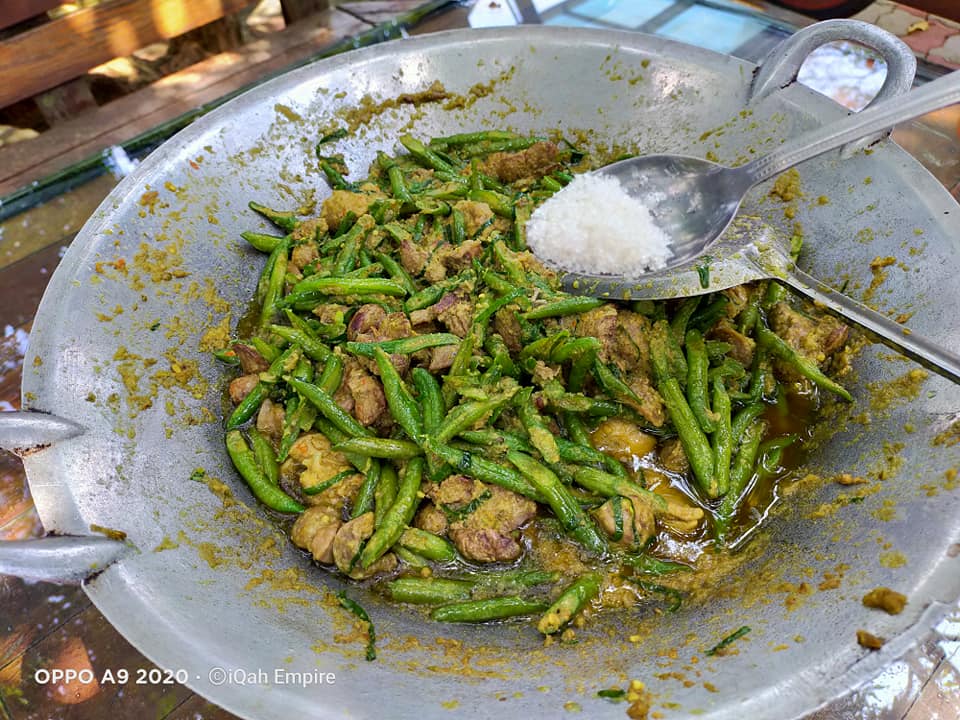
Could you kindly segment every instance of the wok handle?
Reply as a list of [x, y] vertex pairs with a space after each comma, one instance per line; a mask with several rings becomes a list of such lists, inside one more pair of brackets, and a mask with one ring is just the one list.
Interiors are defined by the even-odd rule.
[[[117, 560], [129, 548], [124, 542], [101, 536], [51, 536], [46, 538], [0, 542], [0, 573], [36, 580], [65, 583], [77, 582], [103, 570]], [[43, 412], [0, 412], [0, 449], [23, 455], [41, 450], [49, 445], [83, 434], [84, 427], [70, 421]]]
[[32, 411], [0, 412], [0, 450], [6, 450], [21, 455], [79, 435], [84, 432], [84, 428], [76, 423], [53, 415]]
[[[916, 71], [916, 58], [908, 46], [894, 35], [873, 25], [856, 20], [838, 19], [817, 23], [801, 30], [775, 47], [760, 63], [751, 86], [749, 100], [750, 104], [757, 104], [766, 97], [788, 86], [796, 80], [802, 64], [814, 50], [830, 42], [848, 40], [860, 43], [878, 52], [887, 65], [887, 73], [882, 88], [866, 107], [900, 96], [911, 89]], [[863, 139], [851, 142], [842, 148], [842, 155], [848, 156], [887, 137], [891, 131], [887, 130]]]
[[118, 560], [129, 548], [124, 542], [106, 537], [94, 536], [50, 536], [36, 539], [0, 542], [0, 574], [12, 575], [27, 579], [61, 583], [76, 583], [102, 571]]

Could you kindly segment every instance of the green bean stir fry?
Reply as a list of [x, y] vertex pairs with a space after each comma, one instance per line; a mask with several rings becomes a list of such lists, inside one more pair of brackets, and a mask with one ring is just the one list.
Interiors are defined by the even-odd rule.
[[851, 396], [827, 374], [847, 340], [847, 328], [834, 319], [799, 310], [779, 284], [762, 282], [686, 299], [631, 303], [570, 296], [526, 249], [524, 227], [533, 209], [591, 166], [583, 153], [563, 138], [526, 137], [504, 131], [483, 131], [426, 140], [403, 135], [396, 156], [379, 153], [366, 178], [356, 181], [335, 148], [344, 133], [330, 133], [317, 146], [318, 163], [332, 190], [315, 217], [249, 204], [278, 231], [243, 233], [249, 245], [268, 256], [239, 339], [215, 355], [239, 370], [228, 389], [233, 406], [226, 423], [226, 450], [258, 501], [292, 519], [291, 540], [318, 561], [355, 580], [367, 580], [396, 602], [430, 606], [431, 618], [443, 622], [481, 622], [537, 614], [537, 629], [546, 636], [568, 633], [622, 587], [679, 608], [685, 589], [671, 581], [693, 571], [699, 554], [731, 552], [770, 502], [772, 484], [797, 466], [819, 407]]

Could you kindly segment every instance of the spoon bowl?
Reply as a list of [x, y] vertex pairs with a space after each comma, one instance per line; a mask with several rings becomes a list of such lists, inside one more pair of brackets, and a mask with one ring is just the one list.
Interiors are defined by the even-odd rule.
[[666, 270], [676, 268], [706, 252], [712, 243], [723, 234], [738, 212], [744, 195], [752, 184], [748, 175], [736, 168], [730, 168], [704, 159], [680, 155], [656, 154], [627, 159], [603, 167], [596, 172], [617, 179], [630, 195], [642, 201], [649, 210], [655, 223], [670, 238], [672, 257], [668, 260]]

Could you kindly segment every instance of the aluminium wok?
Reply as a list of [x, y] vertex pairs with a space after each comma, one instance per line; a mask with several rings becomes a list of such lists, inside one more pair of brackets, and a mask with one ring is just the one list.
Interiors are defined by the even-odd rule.
[[[378, 662], [364, 662], [362, 642], [335, 642], [350, 630], [350, 618], [324, 596], [345, 586], [292, 546], [234, 473], [222, 443], [223, 371], [208, 352], [246, 311], [263, 259], [238, 237], [261, 222], [245, 208], [251, 198], [274, 207], [296, 207], [329, 193], [313, 159], [313, 145], [325, 128], [350, 125], [344, 159], [357, 176], [405, 130], [424, 137], [488, 128], [583, 134], [591, 151], [713, 153], [729, 164], [845, 112], [840, 106], [793, 82], [802, 59], [818, 44], [840, 38], [856, 38], [880, 50], [891, 69], [880, 102], [910, 87], [913, 57], [888, 36], [863, 24], [835, 21], [801, 32], [758, 67], [745, 61], [641, 34], [543, 27], [451, 32], [379, 45], [293, 71], [229, 102], [168, 141], [112, 192], [75, 240], [53, 277], [37, 316], [24, 369], [23, 408], [34, 411], [2, 419], [0, 445], [21, 449], [50, 444], [23, 457], [36, 505], [47, 532], [71, 537], [3, 548], [4, 568], [35, 576], [80, 577], [97, 608], [143, 653], [201, 694], [242, 717], [382, 717], [448, 717], [559, 716], [572, 700], [592, 717], [623, 718], [625, 707], [596, 697], [596, 691], [640, 678], [658, 699], [712, 718], [797, 718], [869, 679], [924, 638], [960, 595], [960, 562], [951, 551], [960, 538], [960, 497], [943, 478], [960, 460], [960, 448], [950, 434], [960, 409], [960, 389], [935, 375], [883, 395], [876, 388], [918, 368], [880, 345], [867, 345], [844, 380], [857, 402], [805, 468], [827, 478], [846, 472], [867, 477], [879, 490], [852, 504], [837, 496], [851, 491], [832, 482], [806, 483], [781, 503], [720, 598], [657, 617], [642, 608], [611, 613], [578, 634], [579, 644], [544, 647], [529, 624], [446, 627], [356, 588], [350, 592], [371, 614], [380, 638]], [[742, 211], [786, 233], [799, 221], [806, 239], [802, 267], [861, 299], [874, 279], [873, 258], [897, 257], [871, 298], [883, 311], [910, 312], [909, 328], [960, 350], [960, 209], [934, 178], [894, 143], [882, 139], [866, 154], [853, 148], [806, 163], [792, 220], [764, 186], [751, 191]], [[335, 684], [219, 683], [212, 668], [335, 673]], [[910, 598], [904, 613], [892, 617], [863, 608], [859, 597], [878, 584], [893, 587]], [[381, 103], [428, 87], [436, 80], [466, 102]], [[703, 651], [743, 624], [753, 629], [734, 655], [707, 660]], [[858, 627], [889, 639], [880, 652], [867, 652], [854, 641]], [[123, 543], [91, 533], [91, 525], [126, 532]], [[818, 591], [817, 584], [840, 566], [840, 587]], [[672, 671], [688, 673], [692, 685], [654, 676]], [[699, 676], [682, 669], [697, 655]], [[493, 91], [469, 93], [479, 83]]]

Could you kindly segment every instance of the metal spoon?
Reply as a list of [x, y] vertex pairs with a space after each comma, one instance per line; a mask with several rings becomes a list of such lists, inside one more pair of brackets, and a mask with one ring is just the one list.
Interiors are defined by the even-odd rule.
[[893, 321], [842, 294], [799, 270], [789, 258], [788, 242], [754, 218], [732, 224], [746, 192], [755, 185], [809, 159], [902, 122], [960, 101], [960, 70], [936, 80], [897, 99], [867, 109], [788, 141], [770, 154], [735, 169], [697, 158], [677, 155], [654, 155], [632, 158], [603, 167], [595, 172], [616, 177], [629, 194], [641, 200], [650, 209], [655, 221], [671, 239], [674, 255], [666, 268], [634, 278], [566, 272], [562, 276], [563, 287], [572, 294], [623, 299], [658, 299], [701, 294], [756, 280], [774, 278], [848, 320], [867, 329], [904, 354], [960, 384], [960, 356], [908, 331]]

